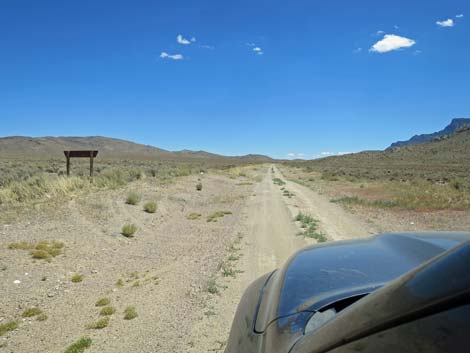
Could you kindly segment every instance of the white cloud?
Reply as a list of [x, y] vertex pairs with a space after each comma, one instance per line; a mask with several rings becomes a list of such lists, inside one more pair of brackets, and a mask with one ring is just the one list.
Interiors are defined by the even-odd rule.
[[385, 32], [381, 30], [380, 30], [376, 32], [376, 35], [380, 36], [385, 34]]
[[419, 55], [423, 52], [420, 50], [416, 50], [412, 53], [415, 55]]
[[299, 153], [289, 152], [291, 153], [287, 153], [287, 157], [291, 159], [301, 159], [306, 155], [303, 153]]
[[181, 34], [178, 34], [176, 39], [178, 43], [184, 45], [188, 45], [192, 43], [190, 42], [195, 42], [197, 38], [193, 37], [189, 40], [184, 38]]
[[401, 49], [402, 48], [407, 48], [412, 46], [417, 43], [411, 39], [392, 34], [386, 34], [384, 38], [376, 43], [371, 47], [369, 51], [372, 52], [383, 53]]
[[335, 153], [327, 151], [323, 151], [319, 153], [324, 156], [332, 155]]
[[165, 52], [163, 52], [160, 54], [160, 58], [167, 59], [178, 60], [182, 60], [184, 55], [178, 54], [171, 55]]
[[256, 45], [256, 44], [251, 42], [247, 42], [246, 45], [250, 47], [255, 47]]
[[263, 51], [260, 47], [254, 47], [252, 50], [259, 55], [263, 55], [264, 52]]
[[354, 152], [347, 151], [345, 152], [339, 152], [336, 154], [340, 155], [351, 154]]
[[454, 17], [458, 18], [463, 18], [464, 16], [464, 14], [459, 14]]
[[436, 24], [441, 27], [452, 27], [454, 26], [454, 22], [453, 19], [448, 19], [444, 21], [437, 21]]

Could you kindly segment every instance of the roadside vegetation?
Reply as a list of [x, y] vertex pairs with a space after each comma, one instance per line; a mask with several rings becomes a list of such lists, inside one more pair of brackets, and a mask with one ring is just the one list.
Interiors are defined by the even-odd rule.
[[218, 219], [222, 218], [226, 215], [229, 215], [233, 213], [230, 211], [215, 211], [215, 212], [208, 216], [207, 218], [207, 222], [217, 222], [218, 220]]
[[299, 222], [302, 229], [303, 230], [297, 234], [306, 238], [312, 238], [318, 241], [319, 243], [327, 241], [327, 237], [323, 233], [318, 231], [318, 221], [311, 216], [300, 212], [296, 217], [295, 221]]
[[452, 210], [470, 210], [470, 126], [454, 134], [445, 136], [428, 143], [391, 149], [384, 151], [373, 151], [301, 162], [297, 161], [284, 163], [290, 169], [285, 171], [288, 178], [318, 191], [327, 193], [333, 202], [352, 207], [376, 208], [383, 209], [427, 211]]
[[83, 353], [86, 349], [90, 347], [92, 343], [91, 339], [87, 337], [83, 337], [78, 340], [69, 346], [64, 352], [65, 353]]
[[125, 224], [122, 228], [120, 233], [126, 237], [133, 237], [135, 234], [138, 228], [137, 227], [135, 224]]
[[8, 248], [12, 250], [20, 250], [29, 251], [29, 253], [33, 259], [37, 259], [44, 260], [48, 262], [51, 262], [53, 258], [63, 253], [63, 249], [65, 245], [63, 242], [55, 241], [42, 241], [35, 243], [28, 242], [24, 241], [14, 242], [9, 244]]
[[148, 213], [155, 213], [157, 209], [157, 205], [156, 202], [150, 201], [146, 203], [145, 203], [144, 207], [144, 211]]
[[0, 324], [0, 336], [2, 336], [8, 332], [12, 331], [18, 328], [18, 322], [16, 321], [10, 321], [3, 324]]

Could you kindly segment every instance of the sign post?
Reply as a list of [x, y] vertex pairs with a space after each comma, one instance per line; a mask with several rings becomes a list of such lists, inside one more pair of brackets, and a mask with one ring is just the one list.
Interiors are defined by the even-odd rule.
[[66, 168], [67, 176], [71, 175], [70, 174], [70, 158], [90, 158], [90, 176], [92, 179], [93, 175], [93, 162], [95, 157], [97, 156], [98, 152], [97, 150], [71, 150], [67, 151], [64, 151], [64, 152], [66, 159]]

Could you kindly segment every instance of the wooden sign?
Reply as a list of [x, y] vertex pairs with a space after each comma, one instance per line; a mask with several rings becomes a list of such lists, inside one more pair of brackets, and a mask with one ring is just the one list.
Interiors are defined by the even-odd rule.
[[67, 176], [71, 175], [70, 174], [70, 158], [90, 158], [90, 177], [94, 176], [93, 175], [93, 161], [96, 156], [97, 156], [98, 152], [97, 150], [71, 150], [67, 151], [64, 151], [64, 152], [66, 159], [66, 164]]

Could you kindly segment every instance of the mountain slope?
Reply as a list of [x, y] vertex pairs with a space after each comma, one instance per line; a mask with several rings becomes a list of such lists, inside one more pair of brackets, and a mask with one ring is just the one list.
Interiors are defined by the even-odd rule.
[[468, 179], [470, 174], [470, 126], [465, 126], [455, 133], [442, 136], [430, 142], [379, 151], [367, 151], [341, 156], [334, 156], [315, 160], [300, 162], [291, 162], [289, 164], [316, 169], [336, 175], [355, 177], [359, 176], [371, 179], [409, 180], [417, 176], [436, 181], [448, 180], [451, 176]]
[[422, 134], [414, 136], [408, 140], [404, 141], [399, 141], [391, 144], [388, 149], [410, 145], [420, 144], [422, 143], [429, 142], [439, 137], [453, 133], [463, 126], [470, 123], [470, 118], [458, 118], [452, 120], [450, 124], [442, 130], [434, 133], [428, 134]]
[[273, 161], [269, 157], [261, 155], [233, 156], [228, 157], [203, 151], [192, 151], [186, 150], [174, 152], [150, 146], [119, 139], [98, 136], [86, 137], [37, 137], [37, 138], [18, 136], [0, 138], [0, 158], [38, 159], [63, 158], [63, 150], [99, 150], [98, 157], [102, 159], [121, 159], [154, 160], [195, 161], [234, 161], [260, 163]]

